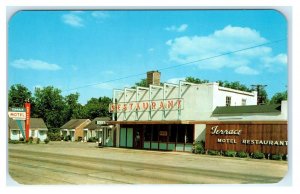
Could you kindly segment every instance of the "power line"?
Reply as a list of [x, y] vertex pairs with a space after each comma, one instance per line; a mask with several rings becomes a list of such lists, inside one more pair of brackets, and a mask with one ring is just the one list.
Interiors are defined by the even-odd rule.
[[[204, 58], [197, 60], [181, 64], [164, 68], [157, 69], [157, 71], [163, 71], [169, 69], [176, 68], [194, 63], [212, 59], [227, 55], [233, 54], [235, 53], [244, 51], [256, 48], [267, 45], [273, 44], [286, 40], [286, 38], [282, 39], [280, 39], [273, 41], [272, 41], [262, 44], [256, 45], [254, 46], [241, 49], [213, 56]], [[79, 89], [93, 86], [116, 81], [129, 78], [138, 76], [143, 75], [145, 75], [145, 72], [141, 73], [140, 73], [127, 76], [119, 78], [109, 80], [97, 83], [89, 84], [85, 85], [70, 89], [64, 90], [61, 92], [65, 92]]]

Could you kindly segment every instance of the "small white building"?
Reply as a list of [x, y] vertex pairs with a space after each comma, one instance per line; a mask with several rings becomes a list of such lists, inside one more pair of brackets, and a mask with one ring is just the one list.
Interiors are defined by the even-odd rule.
[[[48, 129], [44, 122], [42, 118], [30, 118], [30, 122], [29, 137], [31, 137], [34, 139], [38, 139], [38, 138], [42, 141], [44, 141], [47, 137], [47, 133]], [[10, 118], [9, 119], [9, 127], [8, 125], [9, 131], [9, 139], [14, 140], [20, 140], [20, 138], [24, 138], [22, 133], [20, 129], [20, 126], [24, 131], [25, 134], [25, 122], [24, 120], [20, 120], [19, 123], [19, 125], [17, 121]]]

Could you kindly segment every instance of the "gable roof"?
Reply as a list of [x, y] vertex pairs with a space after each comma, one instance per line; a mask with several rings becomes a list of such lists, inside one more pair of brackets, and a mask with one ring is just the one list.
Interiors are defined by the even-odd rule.
[[101, 125], [96, 124], [96, 121], [109, 121], [112, 119], [108, 117], [98, 117], [94, 119], [93, 120], [93, 121], [89, 124], [85, 127], [88, 128], [90, 130], [98, 129], [101, 128]]
[[[47, 129], [47, 126], [45, 124], [43, 119], [41, 118], [30, 118], [30, 129], [34, 129], [37, 128], [39, 129], [44, 128], [42, 129]], [[11, 118], [9, 118], [9, 120], [8, 124], [9, 128], [14, 129], [19, 129], [17, 122]], [[25, 121], [23, 120], [21, 121], [22, 127], [25, 127]]]
[[215, 116], [220, 115], [227, 115], [246, 114], [265, 113], [280, 113], [281, 111], [281, 104], [272, 104], [270, 105], [257, 105], [239, 106], [228, 106], [216, 107], [212, 114], [213, 115]]
[[66, 129], [74, 129], [78, 127], [82, 124], [87, 121], [91, 121], [88, 119], [72, 119], [66, 123], [62, 126], [59, 128]]

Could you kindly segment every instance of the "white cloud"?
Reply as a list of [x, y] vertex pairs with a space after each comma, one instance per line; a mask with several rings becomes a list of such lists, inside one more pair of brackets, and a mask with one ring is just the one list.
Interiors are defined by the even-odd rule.
[[64, 14], [62, 17], [62, 21], [65, 23], [74, 27], [82, 27], [84, 26], [83, 21], [83, 19], [82, 18], [78, 16], [79, 15], [75, 13], [72, 13], [68, 14]]
[[239, 74], [250, 75], [258, 75], [259, 73], [258, 71], [247, 66], [239, 66], [241, 67], [237, 67], [235, 70], [235, 72]]
[[18, 60], [14, 60], [11, 64], [13, 67], [21, 69], [25, 69], [42, 70], [46, 70], [53, 71], [60, 70], [61, 68], [59, 65], [55, 64], [51, 64], [47, 62], [44, 61], [31, 59], [27, 60], [21, 59], [16, 59]]
[[165, 30], [170, 31], [182, 32], [186, 30], [188, 27], [188, 25], [187, 24], [183, 24], [179, 26], [178, 27], [174, 25], [170, 26], [165, 28]]
[[270, 68], [275, 64], [276, 65], [283, 65], [283, 66], [287, 65], [287, 55], [282, 53], [280, 54], [279, 54], [276, 56], [272, 57], [268, 56], [262, 59], [263, 63], [264, 61], [265, 67]]
[[94, 85], [94, 89], [95, 88], [106, 90], [112, 90], [112, 88], [115, 88], [113, 84], [107, 83], [99, 83], [101, 84]]
[[105, 19], [109, 17], [109, 14], [103, 11], [93, 11], [91, 14], [92, 16], [98, 19]]
[[166, 83], [169, 83], [178, 84], [180, 80], [184, 80], [186, 79], [182, 77], [180, 78], [174, 78], [168, 79]]
[[[264, 46], [254, 48], [242, 51], [243, 49], [266, 43], [268, 41], [263, 37], [261, 36], [259, 32], [253, 29], [245, 27], [235, 27], [229, 25], [206, 36], [184, 36], [169, 40], [165, 44], [169, 46], [169, 60], [181, 63], [187, 63], [195, 61], [199, 61], [192, 64], [197, 64], [200, 69], [210, 69], [233, 68], [236, 73], [242, 74], [255, 75], [259, 74], [259, 70], [263, 69], [267, 64], [272, 65], [279, 61], [284, 62], [285, 58], [284, 54], [275, 57], [276, 59], [272, 60], [274, 56], [272, 49], [270, 47]], [[239, 50], [241, 52], [234, 52]], [[230, 53], [232, 54], [225, 54]]]

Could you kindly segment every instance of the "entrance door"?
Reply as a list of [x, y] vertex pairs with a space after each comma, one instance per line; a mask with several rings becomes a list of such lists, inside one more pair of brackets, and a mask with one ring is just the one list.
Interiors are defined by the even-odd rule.
[[169, 135], [168, 132], [168, 125], [160, 125], [159, 134], [159, 150], [167, 150], [168, 136]]
[[139, 128], [136, 128], [134, 134], [134, 148], [137, 149], [142, 149], [143, 141], [142, 142], [143, 138], [143, 130]]

